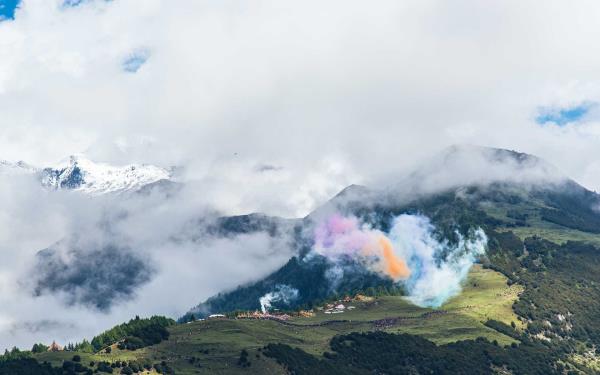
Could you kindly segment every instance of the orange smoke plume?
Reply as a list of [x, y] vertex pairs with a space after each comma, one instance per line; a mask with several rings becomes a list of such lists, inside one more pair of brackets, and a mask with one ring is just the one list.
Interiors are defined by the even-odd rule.
[[381, 247], [384, 268], [384, 272], [388, 274], [390, 277], [396, 281], [402, 279], [407, 279], [410, 275], [411, 272], [404, 260], [396, 256], [394, 252], [393, 247], [389, 239], [382, 235], [379, 239], [379, 244]]

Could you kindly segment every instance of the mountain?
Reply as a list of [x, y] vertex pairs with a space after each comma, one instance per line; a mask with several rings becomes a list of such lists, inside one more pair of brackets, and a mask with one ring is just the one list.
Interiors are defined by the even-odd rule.
[[40, 182], [42, 186], [51, 190], [72, 190], [95, 196], [114, 193], [133, 192], [145, 192], [155, 187], [164, 188], [168, 185], [172, 185], [172, 171], [161, 167], [144, 164], [134, 164], [119, 166], [94, 162], [82, 156], [71, 156], [64, 161], [53, 166], [38, 168], [21, 161], [14, 163], [6, 161], [0, 161], [0, 176], [29, 175], [35, 176]]
[[45, 168], [40, 172], [42, 185], [52, 189], [66, 189], [79, 191], [93, 195], [98, 195], [138, 190], [145, 186], [164, 180], [169, 180], [171, 176], [170, 172], [166, 169], [150, 165], [141, 165], [135, 164], [123, 166], [114, 166], [103, 163], [95, 163], [83, 157], [71, 156], [67, 161], [56, 166]]
[[[256, 231], [287, 239], [297, 252], [284, 266], [264, 278], [215, 295], [198, 304], [176, 324], [165, 327], [170, 339], [146, 345], [140, 337], [129, 337], [117, 327], [100, 335], [113, 345], [98, 352], [78, 345], [76, 351], [91, 372], [103, 367], [122, 368], [153, 367], [161, 373], [356, 374], [596, 374], [600, 372], [600, 284], [600, 196], [573, 181], [542, 159], [515, 151], [464, 146], [449, 148], [391, 186], [375, 188], [351, 185], [303, 219], [288, 220], [257, 214], [218, 218], [197, 230], [231, 238]], [[342, 252], [341, 257], [332, 257], [321, 249], [350, 250], [355, 239], [387, 239], [406, 248], [420, 248], [422, 252], [404, 253], [412, 272], [409, 278], [396, 280], [391, 272], [382, 272], [376, 253]], [[47, 252], [55, 266], [44, 280], [46, 285], [61, 287], [85, 279], [86, 275], [65, 271], [64, 264]], [[43, 353], [25, 356], [20, 366], [67, 366], [72, 353]], [[456, 285], [438, 304], [413, 298], [415, 291], [433, 293], [448, 290], [448, 285]], [[15, 373], [16, 361], [5, 365], [0, 357], [0, 373]], [[343, 233], [342, 249], [336, 248], [332, 233]], [[82, 260], [82, 270], [92, 273], [96, 263]], [[127, 348], [133, 344], [146, 346], [142, 351], [133, 352]], [[273, 315], [253, 313], [266, 306]], [[431, 278], [423, 277], [433, 270], [440, 270]], [[136, 318], [127, 325], [143, 324]], [[6, 354], [19, 359], [19, 352]], [[143, 266], [133, 261], [134, 269]]]
[[484, 230], [491, 242], [508, 232], [522, 239], [537, 235], [560, 244], [569, 239], [600, 243], [594, 234], [600, 233], [600, 195], [590, 191], [560, 174], [556, 168], [539, 158], [515, 151], [468, 146], [453, 146], [431, 160], [421, 169], [406, 176], [405, 180], [395, 185], [380, 190], [352, 184], [294, 226], [294, 242], [298, 255], [281, 268], [264, 279], [212, 297], [192, 309], [182, 320], [186, 320], [190, 315], [201, 316], [224, 311], [259, 309], [259, 299], [280, 285], [290, 285], [298, 289], [300, 297], [277, 306], [281, 308], [311, 307], [314, 301], [324, 300], [336, 294], [351, 293], [370, 288], [395, 289], [392, 280], [363, 268], [357, 267], [351, 261], [341, 265], [345, 277], [332, 289], [329, 274], [331, 266], [325, 258], [309, 256], [314, 243], [313, 234], [319, 221], [333, 213], [356, 217], [363, 223], [385, 233], [389, 232], [395, 219], [402, 215], [423, 215], [430, 219], [437, 239], [454, 243], [466, 238], [473, 229], [479, 227]]

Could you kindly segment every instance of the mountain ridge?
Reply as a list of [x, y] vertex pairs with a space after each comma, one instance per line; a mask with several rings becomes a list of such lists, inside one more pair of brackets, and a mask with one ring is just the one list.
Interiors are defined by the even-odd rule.
[[14, 163], [6, 161], [0, 161], [0, 174], [9, 175], [34, 175], [43, 187], [52, 190], [64, 190], [77, 191], [94, 196], [127, 192], [140, 191], [145, 187], [153, 185], [163, 181], [173, 181], [173, 175], [171, 170], [148, 164], [132, 164], [117, 166], [106, 163], [98, 163], [90, 160], [81, 155], [72, 155], [56, 165], [38, 168], [21, 161]]

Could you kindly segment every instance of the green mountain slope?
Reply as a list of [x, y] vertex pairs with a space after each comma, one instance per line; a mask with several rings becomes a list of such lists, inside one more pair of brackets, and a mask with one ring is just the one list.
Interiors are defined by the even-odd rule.
[[[335, 336], [355, 332], [369, 332], [406, 333], [421, 336], [438, 344], [445, 344], [457, 341], [485, 337], [491, 342], [495, 340], [502, 345], [509, 345], [519, 341], [485, 325], [490, 320], [504, 321], [507, 325], [514, 321], [522, 328], [511, 307], [522, 289], [516, 285], [508, 286], [506, 277], [497, 272], [477, 266], [471, 272], [463, 293], [451, 300], [438, 310], [417, 307], [399, 296], [383, 296], [341, 303], [354, 308], [335, 317], [335, 321], [320, 309], [314, 317], [294, 317], [286, 322], [271, 320], [241, 319], [212, 319], [168, 327], [170, 338], [157, 345], [134, 351], [120, 350], [115, 346], [109, 354], [104, 351], [96, 354], [80, 353], [84, 363], [108, 361], [113, 362], [120, 361], [158, 364], [164, 358], [169, 358], [169, 365], [177, 374], [208, 373], [245, 373], [249, 369], [238, 364], [241, 350], [248, 351], [252, 370], [268, 373], [284, 372], [283, 368], [272, 359], [262, 354], [262, 348], [269, 343], [280, 343], [300, 348], [308, 354], [321, 356], [330, 349], [329, 343]], [[76, 353], [45, 353], [34, 356], [40, 361], [48, 361], [56, 367]]]
[[[557, 185], [542, 187], [498, 183], [485, 186], [460, 187], [399, 204], [389, 204], [390, 200], [346, 201], [344, 206], [336, 205], [336, 211], [357, 216], [364, 222], [385, 232], [389, 231], [393, 219], [402, 214], [421, 214], [429, 217], [436, 228], [438, 238], [456, 242], [458, 234], [467, 234], [471, 228], [482, 227], [490, 237], [502, 232], [512, 232], [522, 240], [529, 237], [537, 236], [561, 245], [569, 241], [578, 241], [600, 245], [600, 237], [596, 232], [600, 225], [600, 214], [594, 208], [600, 204], [600, 199], [597, 194], [590, 192], [570, 181], [566, 181]], [[303, 223], [304, 228], [297, 240], [301, 244], [299, 255], [291, 259], [284, 267], [262, 280], [213, 297], [190, 311], [197, 317], [224, 311], [259, 309], [259, 298], [279, 284], [291, 285], [300, 290], [300, 298], [279, 308], [310, 307], [311, 303], [339, 294], [350, 293], [369, 288], [393, 289], [401, 295], [402, 289], [395, 287], [390, 280], [358, 268], [351, 272], [345, 272], [346, 278], [332, 291], [326, 273], [328, 268], [326, 260], [312, 257], [308, 261], [305, 257], [311, 245], [310, 233], [314, 224], [310, 215]]]

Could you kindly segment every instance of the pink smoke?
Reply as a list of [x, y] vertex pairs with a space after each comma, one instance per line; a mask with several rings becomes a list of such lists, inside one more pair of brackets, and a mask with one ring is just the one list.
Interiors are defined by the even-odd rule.
[[356, 260], [360, 261], [366, 266], [378, 272], [382, 272], [396, 280], [405, 279], [411, 274], [403, 259], [396, 256], [391, 242], [383, 232], [360, 225], [358, 219], [354, 217], [344, 217], [338, 214], [334, 214], [319, 224], [315, 230], [315, 241], [314, 250], [319, 254], [331, 260], [336, 261], [345, 256], [349, 256]]

